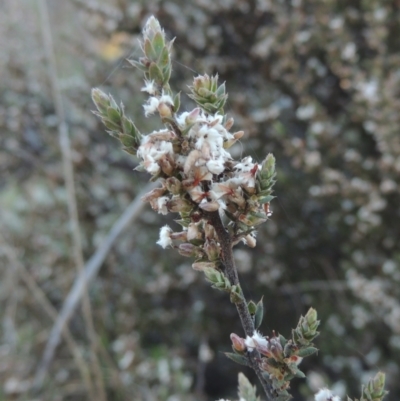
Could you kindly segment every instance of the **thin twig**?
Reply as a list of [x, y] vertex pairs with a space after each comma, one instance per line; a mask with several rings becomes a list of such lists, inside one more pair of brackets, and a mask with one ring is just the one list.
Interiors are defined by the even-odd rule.
[[[236, 266], [233, 255], [232, 246], [232, 238], [225, 228], [218, 211], [206, 213], [210, 223], [216, 231], [220, 243], [222, 254], [222, 259], [226, 273], [231, 285], [235, 285], [241, 288]], [[263, 377], [259, 364], [260, 354], [255, 348], [253, 351], [248, 353], [248, 359], [251, 367], [255, 372], [262, 385], [268, 400], [271, 401], [274, 399], [274, 392], [271, 381]], [[243, 292], [241, 301], [235, 303], [243, 328], [247, 336], [253, 336], [255, 329], [253, 320], [250, 315]]]
[[[58, 121], [58, 127], [59, 139], [63, 162], [63, 171], [68, 197], [68, 208], [73, 245], [73, 251], [75, 263], [77, 268], [80, 273], [84, 270], [84, 262], [81, 237], [78, 214], [73, 167], [71, 153], [71, 147], [65, 115], [61, 90], [59, 84], [50, 23], [46, 0], [39, 0], [39, 5], [41, 24], [45, 53], [47, 58], [53, 95]], [[89, 339], [93, 371], [99, 399], [99, 401], [106, 401], [106, 395], [104, 382], [97, 355], [98, 343], [94, 325], [89, 296], [85, 288], [82, 300], [82, 306], [84, 319], [88, 334]]]
[[88, 261], [83, 271], [77, 277], [68, 295], [65, 300], [60, 312], [48, 338], [42, 358], [37, 370], [35, 381], [39, 384], [43, 382], [60, 340], [62, 329], [66, 326], [82, 297], [84, 290], [90, 281], [94, 279], [118, 236], [139, 217], [142, 210], [145, 205], [140, 199], [143, 195], [156, 186], [156, 183], [149, 183], [128, 207], [120, 217], [114, 224], [109, 233], [102, 243], [97, 247], [96, 251]]

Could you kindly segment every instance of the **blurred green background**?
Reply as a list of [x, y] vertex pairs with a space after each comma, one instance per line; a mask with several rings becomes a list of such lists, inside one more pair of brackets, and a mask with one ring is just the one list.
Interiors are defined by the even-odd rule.
[[[234, 156], [249, 155], [260, 161], [271, 151], [277, 158], [277, 180], [272, 219], [259, 229], [257, 248], [237, 247], [235, 253], [247, 298], [257, 301], [264, 295], [266, 312], [261, 332], [269, 336], [274, 329], [287, 336], [310, 306], [317, 308], [321, 321], [321, 334], [317, 341], [319, 354], [304, 361], [302, 367], [309, 379], [293, 381], [292, 392], [296, 401], [308, 401], [319, 387], [327, 386], [340, 395], [359, 396], [360, 384], [380, 369], [387, 373], [388, 401], [400, 398], [400, 211], [400, 0], [279, 0], [174, 0], [53, 0], [47, 2], [54, 48], [58, 80], [70, 136], [84, 260], [89, 259], [115, 222], [146, 184], [146, 176], [132, 171], [138, 161], [121, 151], [118, 142], [109, 137], [92, 112], [91, 87], [98, 87], [123, 101], [129, 114], [143, 133], [158, 127], [156, 119], [143, 118], [142, 74], [127, 66], [126, 57], [140, 57], [138, 41], [143, 24], [152, 13], [159, 19], [169, 38], [175, 37], [173, 87], [184, 92], [195, 74], [218, 72], [229, 93], [227, 113], [235, 118], [234, 130], [245, 130], [245, 137], [232, 152]], [[164, 401], [206, 401], [235, 396], [239, 370], [256, 382], [251, 372], [226, 359], [222, 352], [230, 351], [229, 333], [243, 334], [234, 308], [224, 294], [212, 290], [201, 274], [192, 270], [190, 261], [155, 244], [161, 224], [173, 224], [173, 217], [158, 216], [147, 206], [114, 244], [96, 278], [88, 285], [97, 345], [95, 360], [90, 350], [91, 337], [87, 320], [79, 307], [69, 323], [73, 346], [62, 339], [43, 384], [37, 389], [32, 386], [53, 323], [48, 305], [59, 311], [76, 278], [76, 271], [58, 131], [58, 120], [46, 54], [40, 0], [1, 0], [0, 5], [0, 246], [0, 400], [92, 400], [97, 376], [107, 400]], [[80, 354], [91, 378], [85, 380], [74, 354]], [[182, 111], [194, 107], [189, 98], [182, 95]]]

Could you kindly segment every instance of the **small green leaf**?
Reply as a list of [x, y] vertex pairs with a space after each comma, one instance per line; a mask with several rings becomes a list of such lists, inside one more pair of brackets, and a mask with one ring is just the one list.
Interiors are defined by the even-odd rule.
[[292, 398], [291, 395], [287, 394], [280, 394], [278, 397], [274, 398], [274, 401], [287, 401], [291, 399]]
[[133, 60], [127, 59], [128, 62], [133, 66], [143, 72], [147, 72], [148, 68], [140, 62]]
[[301, 357], [306, 357], [311, 355], [319, 351], [318, 350], [318, 349], [314, 347], [306, 347], [308, 348], [303, 348], [296, 352], [296, 356], [297, 355]]
[[248, 310], [251, 316], [254, 316], [255, 315], [257, 306], [256, 305], [254, 302], [255, 301], [250, 300], [252, 301], [249, 301], [247, 307], [248, 305]]
[[158, 59], [158, 63], [157, 64], [162, 68], [163, 68], [169, 64], [170, 64], [170, 56], [169, 51], [167, 47], [164, 47], [162, 50]]
[[233, 361], [240, 364], [245, 366], [249, 366], [248, 360], [247, 357], [233, 353], [225, 353], [226, 356]]
[[238, 289], [236, 286], [232, 286], [232, 288], [230, 294], [230, 301], [235, 304], [239, 302], [243, 301], [243, 297], [239, 291], [238, 293]]
[[300, 370], [298, 369], [294, 372], [293, 372], [296, 378], [304, 378], [307, 376]]
[[268, 365], [273, 366], [271, 367], [277, 368], [281, 367], [281, 364], [274, 359], [272, 358], [268, 358], [267, 361]]
[[271, 202], [275, 197], [276, 196], [269, 195], [268, 196], [262, 197], [259, 199], [259, 203], [261, 204], [265, 204]]
[[147, 37], [144, 42], [144, 52], [147, 58], [153, 61], [154, 61], [157, 59], [157, 55], [150, 40]]
[[[132, 147], [121, 147], [123, 148], [121, 149], [129, 154], [136, 156], [137, 154], [137, 149]], [[143, 172], [147, 170], [143, 169]], [[135, 170], [137, 170], [136, 168]]]
[[164, 50], [165, 42], [162, 33], [158, 31], [155, 35], [152, 41], [152, 45], [156, 55], [159, 56], [161, 55], [163, 48]]
[[286, 342], [287, 344], [287, 339], [280, 334], [279, 333], [279, 337], [280, 343], [283, 349], [284, 347], [285, 349]]
[[220, 96], [224, 96], [225, 94], [225, 89], [226, 91], [225, 84], [226, 83], [224, 83], [220, 85], [216, 91], [217, 92], [215, 92], [218, 97]]
[[119, 137], [119, 139], [121, 142], [126, 148], [135, 147], [136, 143], [135, 142], [135, 138], [129, 135], [124, 134], [120, 134]]
[[164, 67], [163, 68], [162, 72], [163, 76], [163, 80], [162, 83], [165, 84], [167, 84], [169, 82], [171, 74], [172, 69], [170, 64], [168, 64]]
[[[106, 127], [107, 128], [112, 131], [120, 132], [120, 128], [119, 124], [116, 124], [111, 121], [111, 120], [103, 118], [103, 123]], [[113, 136], [115, 136], [114, 134]]]
[[191, 222], [190, 219], [176, 219], [175, 222], [179, 224], [184, 228], [188, 228]]
[[162, 72], [156, 63], [152, 62], [150, 65], [149, 70], [149, 77], [150, 79], [155, 81], [156, 83], [160, 85], [161, 84], [164, 82], [163, 74]]
[[256, 310], [254, 316], [254, 321], [255, 329], [258, 329], [262, 323], [264, 311], [263, 302], [262, 303], [263, 299], [262, 297], [261, 300], [257, 303], [256, 308]]
[[120, 114], [115, 108], [109, 107], [107, 109], [107, 115], [109, 119], [112, 122], [116, 124], [120, 124], [121, 119], [121, 115]]
[[115, 100], [112, 96], [109, 96], [110, 103], [110, 107], [114, 109], [119, 112], [119, 108]]
[[204, 270], [204, 273], [208, 281], [212, 282], [210, 283], [214, 283], [218, 282], [219, 274], [217, 273], [219, 273], [216, 269], [208, 268]]
[[174, 98], [174, 111], [175, 113], [179, 111], [180, 105], [180, 92], [176, 94]]

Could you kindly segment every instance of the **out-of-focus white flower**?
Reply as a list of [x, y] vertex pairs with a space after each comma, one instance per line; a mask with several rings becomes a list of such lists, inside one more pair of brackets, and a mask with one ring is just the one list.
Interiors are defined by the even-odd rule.
[[247, 336], [245, 340], [245, 344], [249, 350], [250, 351], [254, 350], [254, 349], [259, 347], [264, 348], [268, 347], [269, 342], [266, 338], [262, 336], [259, 332], [255, 330], [252, 337], [248, 336]]
[[322, 389], [320, 389], [315, 395], [315, 401], [340, 401], [340, 397], [338, 396], [334, 396], [330, 390], [326, 388]]
[[[158, 110], [160, 106], [164, 105], [173, 106], [173, 100], [170, 96], [163, 93], [161, 97], [159, 98], [158, 98], [154, 96], [150, 97], [145, 105], [143, 105], [146, 117], [153, 114], [154, 112]], [[144, 90], [148, 85], [141, 89]]]
[[223, 159], [217, 159], [215, 160], [209, 160], [206, 164], [206, 166], [210, 172], [217, 175], [223, 172], [225, 168]]
[[253, 340], [255, 340], [258, 345], [263, 346], [268, 346], [268, 340], [263, 336], [256, 330], [255, 330], [253, 334]]
[[151, 95], [155, 95], [156, 91], [156, 87], [154, 81], [155, 80], [145, 80], [145, 86], [142, 88], [141, 89], [142, 92], [146, 92]]
[[174, 155], [173, 150], [172, 142], [152, 140], [153, 139], [150, 135], [143, 138], [142, 145], [138, 149], [137, 155], [143, 158], [143, 165], [147, 171], [151, 174], [156, 174], [160, 171], [160, 167], [158, 161], [166, 155], [170, 155], [171, 157]]
[[163, 196], [165, 197], [162, 197], [158, 198], [157, 203], [157, 209], [158, 213], [160, 213], [166, 215], [168, 212], [167, 207], [167, 203], [169, 199], [170, 198]]
[[167, 225], [166, 225], [162, 227], [160, 231], [160, 237], [156, 244], [158, 244], [165, 249], [166, 247], [171, 246], [172, 246], [172, 242], [171, 235], [172, 231], [170, 227]]
[[170, 95], [166, 95], [163, 93], [159, 100], [160, 103], [164, 103], [169, 105], [171, 106], [175, 105], [174, 104], [172, 97]]
[[145, 112], [145, 116], [148, 117], [148, 116], [153, 114], [157, 109], [159, 104], [159, 100], [157, 97], [151, 96], [153, 97], [150, 97], [145, 105], [143, 105], [144, 110]]

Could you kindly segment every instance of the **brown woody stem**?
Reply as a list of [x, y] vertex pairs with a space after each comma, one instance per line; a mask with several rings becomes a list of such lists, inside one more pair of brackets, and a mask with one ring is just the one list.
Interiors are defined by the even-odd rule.
[[[229, 280], [231, 285], [235, 285], [241, 289], [238, 275], [233, 255], [232, 246], [232, 238], [225, 228], [218, 211], [210, 212], [205, 214], [209, 222], [215, 229], [219, 240], [222, 252], [222, 261], [225, 269], [225, 273]], [[263, 377], [261, 368], [259, 367], [260, 355], [257, 350], [248, 353], [248, 359], [251, 367], [257, 375], [264, 389], [268, 401], [272, 401], [274, 398], [274, 392], [271, 381]], [[253, 320], [249, 312], [245, 298], [241, 290], [242, 296], [242, 300], [235, 303], [244, 331], [249, 337], [253, 336], [255, 329]]]

